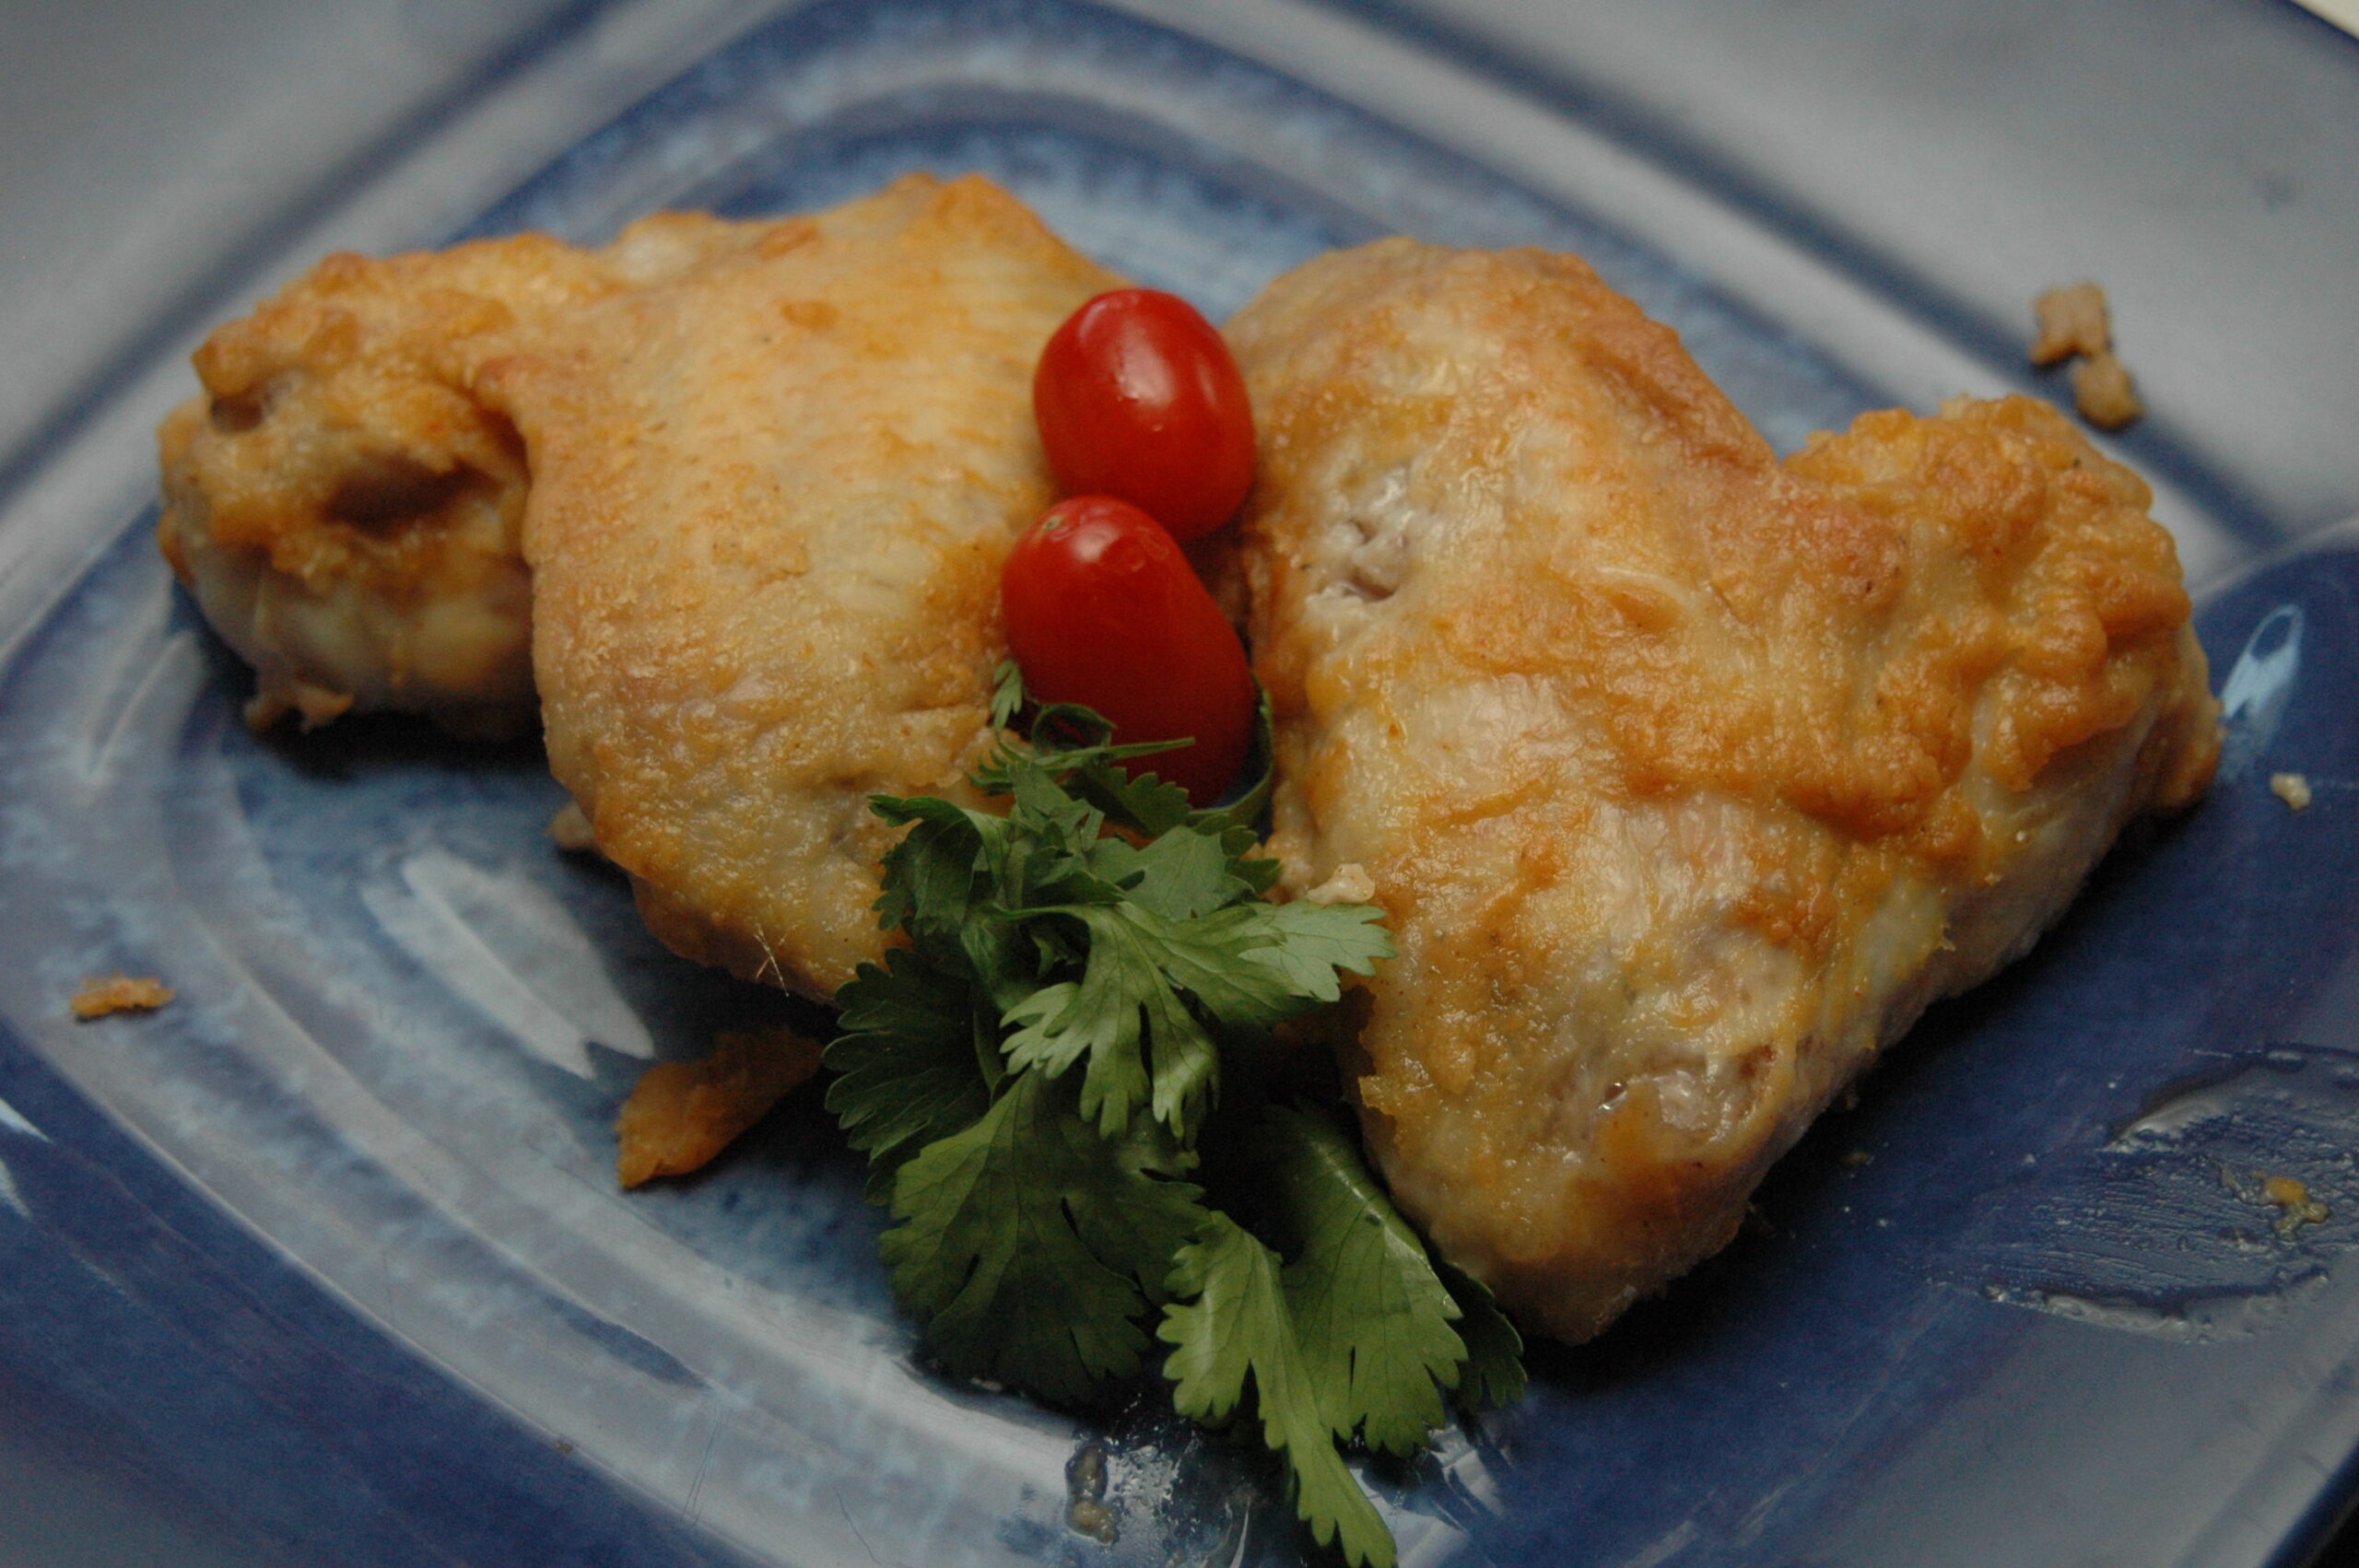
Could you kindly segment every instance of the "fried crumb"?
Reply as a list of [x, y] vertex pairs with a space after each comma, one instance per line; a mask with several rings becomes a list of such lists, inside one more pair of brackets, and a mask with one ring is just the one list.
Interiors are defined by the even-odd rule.
[[1068, 1467], [1069, 1506], [1066, 1520], [1070, 1528], [1108, 1547], [1116, 1543], [1119, 1515], [1103, 1501], [1107, 1487], [1106, 1456], [1103, 1448], [1094, 1443], [1082, 1449]]
[[656, 1176], [683, 1175], [700, 1168], [819, 1069], [822, 1046], [791, 1028], [777, 1026], [755, 1030], [722, 1032], [710, 1055], [695, 1060], [661, 1062], [648, 1068], [617, 1115], [617, 1174], [622, 1186], [632, 1188]]
[[2127, 370], [2108, 349], [2092, 356], [2073, 367], [2070, 376], [2077, 409], [2087, 421], [2107, 430], [2118, 429], [2143, 415], [2144, 406], [2134, 389]]
[[258, 733], [268, 731], [291, 710], [299, 714], [300, 730], [307, 733], [334, 720], [353, 708], [355, 696], [302, 680], [292, 680], [286, 691], [259, 691], [244, 707], [243, 717], [249, 728]]
[[2282, 1211], [2276, 1227], [2282, 1234], [2290, 1235], [2303, 1224], [2322, 1223], [2331, 1216], [2330, 1210], [2311, 1197], [2306, 1184], [2297, 1178], [2283, 1176], [2265, 1176], [2262, 1186], [2263, 1198]]
[[1339, 866], [1328, 879], [1304, 895], [1304, 901], [1314, 905], [1368, 904], [1374, 900], [1377, 890], [1373, 880], [1362, 866], [1355, 862], [1347, 862]]
[[2048, 290], [2038, 297], [2035, 305], [2039, 332], [2028, 356], [2034, 365], [2048, 366], [2078, 355], [2095, 357], [2110, 352], [2108, 310], [2103, 288], [2092, 281]]
[[589, 819], [577, 803], [569, 801], [555, 813], [546, 826], [546, 836], [561, 849], [570, 852], [596, 852], [598, 848], [593, 828]]
[[2269, 789], [2293, 811], [2299, 812], [2308, 807], [2313, 801], [2313, 790], [2306, 775], [2295, 772], [2281, 772], [2271, 775]]
[[171, 1000], [175, 993], [157, 977], [116, 974], [85, 978], [70, 1000], [71, 1011], [77, 1020], [88, 1021], [122, 1012], [141, 1012], [157, 1010]]
[[2086, 421], [2107, 430], [2119, 429], [2145, 412], [2126, 369], [2112, 351], [2108, 308], [2104, 290], [2092, 281], [2048, 290], [2035, 300], [2039, 331], [2028, 355], [2033, 365], [2047, 366], [2080, 356], [2070, 375], [2077, 409]]

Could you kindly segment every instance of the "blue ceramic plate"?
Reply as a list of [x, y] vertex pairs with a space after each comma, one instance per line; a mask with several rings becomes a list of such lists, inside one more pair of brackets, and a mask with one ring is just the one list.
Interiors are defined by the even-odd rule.
[[[807, 1094], [698, 1180], [626, 1196], [613, 1183], [612, 1114], [648, 1059], [700, 1053], [718, 1026], [780, 1015], [789, 1004], [675, 960], [643, 933], [616, 877], [551, 848], [541, 829], [562, 798], [532, 747], [483, 753], [394, 720], [256, 739], [236, 719], [247, 681], [174, 591], [141, 518], [93, 513], [88, 535], [118, 540], [7, 635], [0, 713], [0, 1464], [52, 1512], [56, 1561], [349, 1564], [1293, 1562], [1306, 1548], [1266, 1468], [1143, 1400], [1084, 1422], [929, 1372], [886, 1293], [857, 1167]], [[2230, 712], [2227, 764], [2201, 808], [2117, 853], [2063, 926], [2001, 981], [1936, 1014], [1776, 1172], [1736, 1245], [1591, 1347], [1542, 1350], [1527, 1401], [1368, 1475], [1410, 1563], [2294, 1563], [2318, 1541], [2351, 1489], [2359, 1430], [2359, 983], [2350, 890], [2359, 876], [2359, 543], [2329, 535], [2211, 595], [2201, 620]], [[1108, 264], [1226, 314], [1290, 263], [1383, 232], [1577, 249], [1668, 322], [1780, 446], [1909, 392], [1844, 367], [1716, 266], [1716, 284], [1598, 205], [1440, 147], [1297, 79], [1115, 12], [1057, 1], [838, 3], [794, 11], [728, 44], [561, 156], [466, 231], [540, 228], [590, 242], [664, 205], [760, 215], [839, 201], [910, 168], [988, 172]], [[2153, 434], [2139, 445], [2192, 553], [2224, 559], [2247, 529], [2192, 454]], [[65, 1003], [81, 976], [159, 974], [178, 993], [163, 1012], [73, 1024]], [[1991, 387], [2010, 380], [1888, 303], [1887, 361]], [[1067, 1527], [1070, 1490], [1099, 1469], [1120, 1528], [1109, 1547]], [[2304, 1219], [2271, 1197], [2271, 1177], [2298, 1179], [2325, 1217]], [[71, 1516], [80, 1487], [129, 1511], [108, 1524]], [[2315, 791], [2297, 814], [2268, 785], [2291, 770]]]

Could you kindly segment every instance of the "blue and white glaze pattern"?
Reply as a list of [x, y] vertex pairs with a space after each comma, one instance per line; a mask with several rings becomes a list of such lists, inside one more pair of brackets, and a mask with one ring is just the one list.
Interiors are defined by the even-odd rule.
[[[244, 1562], [1286, 1563], [1304, 1549], [1268, 1471], [1144, 1402], [1085, 1421], [932, 1375], [886, 1293], [857, 1166], [807, 1096], [699, 1179], [625, 1196], [612, 1181], [611, 1115], [645, 1059], [698, 1053], [717, 1027], [794, 1014], [794, 1005], [674, 959], [641, 930], [618, 878], [551, 847], [541, 829], [562, 798], [531, 745], [484, 753], [390, 720], [257, 740], [236, 720], [244, 677], [177, 595], [140, 522], [53, 609], [18, 636], [0, 683], [0, 863], [14, 916], [0, 930], [0, 1410], [62, 1409], [109, 1432], [198, 1542]], [[2201, 626], [2232, 695], [2231, 762], [2206, 804], [2123, 852], [2025, 965], [1927, 1022], [1771, 1178], [1756, 1231], [1590, 1348], [1540, 1350], [1530, 1399], [1371, 1477], [1412, 1563], [1910, 1562], [2070, 1561], [2099, 1550], [2202, 1564], [2297, 1561], [2348, 1492], [2358, 1433], [2358, 1056], [2351, 908], [2359, 803], [2359, 548], [2331, 537], [2213, 597]], [[1668, 322], [1782, 448], [1882, 401], [1783, 331], [1668, 259], [1278, 75], [1118, 14], [1061, 0], [836, 2], [789, 14], [698, 66], [531, 180], [469, 232], [539, 227], [588, 241], [663, 205], [763, 214], [838, 201], [912, 167], [991, 173], [1106, 263], [1224, 313], [1304, 256], [1399, 228], [1453, 242], [1576, 248]], [[82, 975], [159, 973], [179, 995], [158, 1013], [72, 1024], [64, 1002]], [[1121, 1533], [1109, 1549], [1066, 1528], [1068, 1469], [1086, 1447], [1104, 1456]], [[2302, 1178], [2330, 1217], [2289, 1228], [2255, 1186], [2258, 1172]], [[2267, 790], [2274, 770], [2307, 773], [2317, 799], [2297, 815]]]

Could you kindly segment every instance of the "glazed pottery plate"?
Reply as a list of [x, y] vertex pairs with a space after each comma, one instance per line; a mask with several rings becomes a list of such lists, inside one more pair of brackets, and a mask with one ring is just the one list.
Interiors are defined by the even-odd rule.
[[[545, 836], [561, 797], [534, 744], [472, 748], [392, 719], [256, 736], [238, 718], [250, 681], [177, 591], [120, 476], [149, 461], [118, 411], [169, 382], [184, 324], [161, 323], [149, 352], [11, 462], [0, 648], [0, 1468], [18, 1476], [0, 1539], [32, 1562], [857, 1564], [1291, 1562], [1314, 1555], [1268, 1466], [1144, 1395], [1082, 1418], [940, 1375], [888, 1299], [859, 1166], [807, 1092], [699, 1177], [625, 1194], [614, 1183], [613, 1113], [649, 1060], [701, 1054], [718, 1028], [813, 1014], [674, 958], [641, 930], [620, 879]], [[2206, 588], [2200, 618], [2229, 727], [2219, 784], [2197, 811], [2123, 846], [2060, 928], [2001, 980], [1931, 1014], [1774, 1174], [1736, 1245], [1590, 1347], [1535, 1351], [1530, 1397], [1365, 1474], [1410, 1563], [2296, 1563], [2324, 1539], [2352, 1489], [2359, 1429], [2359, 537], [2330, 528], [2302, 541], [2191, 432], [2161, 423], [2126, 441]], [[1782, 450], [1871, 407], [2016, 385], [2054, 394], [2002, 342], [1804, 224], [1781, 224], [1624, 117], [1549, 95], [1473, 36], [1302, 11], [1303, 49], [1362, 48], [1355, 71], [1069, 0], [834, 0], [734, 23], [429, 242], [535, 228], [590, 243], [661, 206], [767, 216], [841, 201], [911, 169], [988, 173], [1106, 264], [1225, 315], [1296, 262], [1381, 234], [1577, 250], [1663, 321]], [[355, 180], [399, 196], [523, 123], [539, 64], [587, 47], [569, 12]], [[87, 975], [159, 976], [169, 1006], [77, 1024], [65, 1003]], [[1112, 1541], [1073, 1528], [1074, 1496], [1103, 1496]]]

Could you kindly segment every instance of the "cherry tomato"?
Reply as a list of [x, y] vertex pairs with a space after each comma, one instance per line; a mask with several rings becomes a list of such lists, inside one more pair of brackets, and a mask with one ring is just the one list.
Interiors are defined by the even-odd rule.
[[1040, 356], [1034, 382], [1035, 415], [1052, 470], [1065, 494], [1115, 496], [1143, 508], [1181, 542], [1210, 532], [1236, 512], [1251, 485], [1255, 436], [1243, 377], [1219, 333], [1193, 307], [1176, 296], [1143, 288], [1100, 294], [1082, 306], [1053, 334]]
[[1112, 497], [1083, 496], [1057, 504], [1018, 541], [1004, 566], [1001, 588], [1003, 616], [1010, 645], [1031, 694], [1041, 701], [1086, 704], [1111, 721], [1117, 743], [1193, 738], [1190, 746], [1142, 757], [1124, 765], [1133, 774], [1152, 772], [1183, 786], [1197, 805], [1210, 804], [1232, 783], [1249, 748], [1257, 700], [1241, 643], [1169, 533], [1137, 506]]

